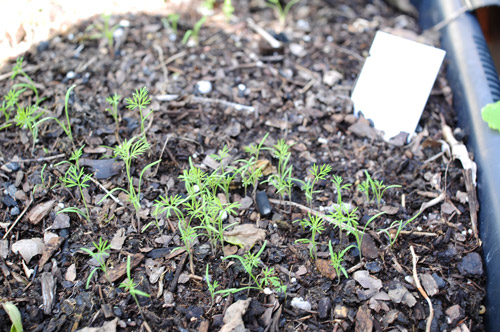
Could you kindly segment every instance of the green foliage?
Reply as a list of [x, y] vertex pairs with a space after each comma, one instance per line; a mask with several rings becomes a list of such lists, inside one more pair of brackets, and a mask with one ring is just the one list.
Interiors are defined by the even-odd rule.
[[300, 181], [302, 184], [302, 190], [304, 191], [308, 205], [312, 208], [313, 195], [321, 191], [318, 190], [314, 190], [314, 187], [319, 180], [325, 180], [327, 175], [332, 169], [330, 165], [324, 164], [319, 167], [314, 163], [309, 171], [312, 178], [305, 181]]
[[2, 303], [2, 306], [4, 310], [8, 315], [12, 323], [12, 325], [10, 331], [13, 332], [22, 332], [23, 330], [21, 313], [20, 312], [16, 305], [9, 301]]
[[328, 244], [329, 248], [330, 257], [331, 265], [335, 270], [338, 278], [338, 283], [340, 283], [340, 276], [341, 278], [340, 272], [344, 275], [346, 279], [348, 279], [348, 275], [346, 270], [342, 265], [343, 259], [344, 261], [343, 256], [352, 248], [356, 246], [352, 245], [351, 245], [347, 247], [343, 250], [337, 253], [334, 252], [332, 246], [331, 239]]
[[303, 229], [308, 228], [311, 230], [311, 239], [299, 239], [294, 242], [301, 243], [310, 244], [310, 256], [312, 259], [316, 258], [316, 243], [315, 239], [317, 234], [321, 234], [325, 230], [324, 219], [321, 217], [308, 213], [308, 218], [294, 221], [294, 223], [299, 221]]
[[[390, 226], [389, 227], [384, 229], [380, 229], [379, 232], [385, 233], [387, 236], [389, 240], [390, 245], [391, 249], [397, 241], [398, 238], [402, 230], [411, 222], [417, 218], [420, 214], [420, 212], [417, 213], [417, 214], [408, 220], [407, 221], [399, 220], [392, 222]], [[389, 231], [395, 228], [395, 232], [393, 234]]]
[[[381, 204], [382, 197], [386, 190], [393, 188], [400, 188], [400, 185], [390, 185], [388, 186], [382, 183], [384, 182], [372, 179], [369, 173], [366, 170], [365, 173], [366, 178], [359, 186], [358, 184], [358, 189], [360, 192], [364, 192], [366, 196], [368, 201], [372, 201], [374, 199], [378, 207]], [[369, 194], [371, 190], [371, 195]]]
[[126, 267], [127, 279], [124, 281], [120, 283], [119, 288], [122, 288], [132, 296], [136, 303], [139, 309], [140, 311], [141, 309], [137, 296], [150, 297], [150, 295], [136, 288], [138, 284], [136, 284], [131, 276], [131, 261], [130, 256], [127, 256], [127, 262]]
[[224, 0], [222, 10], [225, 16], [227, 21], [228, 21], [231, 19], [233, 12], [234, 14], [235, 9], [232, 5], [232, 1], [230, 0]]
[[[178, 27], [178, 23], [180, 16], [179, 14], [174, 13], [167, 15], [166, 21], [169, 25], [175, 34], [177, 34]], [[163, 19], [162, 22], [164, 22]]]
[[112, 116], [114, 120], [115, 124], [115, 129], [117, 137], [118, 137], [119, 127], [119, 122], [118, 105], [121, 98], [121, 96], [115, 93], [113, 95], [106, 98], [106, 101], [110, 104], [111, 108], [106, 108], [106, 111], [110, 113]]
[[217, 287], [218, 289], [219, 284], [217, 280], [215, 280], [212, 282], [211, 283], [211, 278], [209, 274], [209, 264], [207, 264], [206, 267], [205, 276], [205, 280], [207, 284], [209, 292], [211, 297], [211, 302], [213, 306], [214, 302], [215, 296], [217, 294], [216, 291]]
[[[120, 188], [115, 188], [106, 194], [98, 203], [99, 204], [115, 191], [122, 191], [126, 193], [129, 201], [133, 206], [136, 212], [136, 217], [138, 224], [140, 223], [139, 213], [141, 208], [140, 201], [142, 178], [145, 172], [150, 168], [161, 162], [161, 160], [158, 160], [147, 165], [141, 170], [137, 188], [134, 185], [132, 175], [132, 161], [142, 155], [150, 149], [150, 145], [146, 140], [145, 135], [136, 136], [129, 140], [124, 140], [122, 143], [115, 147], [109, 147], [114, 153], [114, 158], [119, 157], [124, 161], [127, 179], [129, 184], [128, 189]], [[137, 228], [140, 229], [140, 224]]]
[[270, 176], [265, 182], [267, 182], [276, 188], [276, 191], [280, 196], [283, 201], [286, 194], [287, 194], [290, 200], [293, 183], [294, 178], [292, 178], [292, 174], [293, 166], [288, 164], [290, 159], [291, 153], [289, 150], [291, 146], [287, 144], [283, 139], [280, 139], [270, 150], [274, 158], [278, 159], [278, 164], [277, 173]]
[[202, 16], [199, 21], [197, 21], [192, 29], [186, 31], [182, 40], [182, 44], [187, 44], [187, 43], [192, 36], [196, 42], [197, 43], [199, 43], [199, 33], [203, 24], [205, 23], [207, 16]]
[[350, 184], [343, 184], [342, 186], [343, 179], [342, 177], [337, 175], [333, 175], [332, 182], [335, 186], [337, 194], [337, 205], [341, 206], [342, 204], [342, 198], [341, 191], [347, 189], [352, 185]]
[[133, 110], [138, 109], [140, 116], [141, 134], [145, 136], [145, 124], [146, 119], [154, 112], [151, 110], [145, 114], [146, 107], [151, 103], [151, 98], [148, 93], [147, 87], [143, 87], [140, 89], [136, 89], [131, 98], [126, 98], [125, 102], [126, 102], [128, 109]]
[[28, 129], [31, 133], [33, 141], [33, 150], [36, 143], [38, 135], [38, 131], [37, 127], [36, 122], [39, 117], [43, 115], [43, 112], [38, 112], [38, 106], [34, 105], [30, 105], [26, 107], [19, 106], [14, 120], [15, 120], [17, 126], [23, 129]]
[[292, 0], [288, 1], [286, 5], [283, 7], [280, 0], [266, 0], [269, 2], [265, 3], [274, 10], [278, 17], [280, 22], [281, 26], [285, 25], [286, 18], [292, 6], [293, 6], [299, 2], [301, 1], [299, 0]]
[[[63, 176], [59, 177], [59, 179], [64, 187], [69, 188], [77, 187], [84, 203], [85, 208], [85, 212], [78, 208], [74, 207], [69, 207], [61, 210], [56, 214], [68, 212], [72, 213], [76, 213], [85, 218], [90, 223], [90, 215], [87, 203], [85, 197], [83, 193], [83, 189], [89, 187], [88, 183], [93, 175], [89, 174], [85, 174], [84, 169], [79, 166], [79, 160], [82, 154], [83, 146], [81, 148], [73, 152], [69, 162], [68, 160], [57, 164], [58, 165], [67, 163], [71, 165], [69, 167]], [[74, 164], [70, 162], [70, 161], [74, 161]]]
[[44, 122], [51, 120], [54, 120], [63, 130], [67, 136], [70, 140], [73, 146], [73, 149], [76, 150], [76, 148], [73, 137], [72, 132], [69, 114], [68, 107], [69, 103], [69, 99], [72, 91], [76, 86], [77, 85], [72, 85], [67, 91], [65, 96], [64, 111], [65, 109], [66, 124], [62, 122], [58, 119], [54, 117], [47, 117], [43, 118], [40, 120], [35, 124], [37, 127]]
[[491, 129], [498, 130], [500, 133], [500, 101], [495, 102], [497, 103], [492, 103], [488, 104], [482, 108], [481, 113], [481, 115], [484, 121], [488, 123], [488, 125]]
[[111, 27], [110, 24], [111, 14], [101, 14], [102, 23], [90, 25], [86, 30], [97, 30], [94, 34], [89, 37], [92, 39], [106, 39], [108, 49], [110, 56], [114, 57], [113, 38], [114, 31], [121, 26], [118, 24]]
[[95, 252], [90, 250], [86, 248], [79, 248], [82, 250], [93, 258], [99, 265], [99, 267], [94, 267], [87, 278], [86, 289], [88, 289], [91, 280], [94, 273], [100, 270], [104, 273], [106, 277], [107, 267], [106, 261], [109, 256], [109, 251], [111, 247], [107, 240], [103, 241], [102, 238], [99, 238], [99, 243], [93, 242], [93, 245], [96, 250]]

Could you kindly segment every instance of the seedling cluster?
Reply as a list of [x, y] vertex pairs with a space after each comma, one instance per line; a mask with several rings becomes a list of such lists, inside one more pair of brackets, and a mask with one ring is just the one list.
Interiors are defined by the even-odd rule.
[[[292, 195], [301, 191], [310, 211], [307, 216], [292, 223], [299, 223], [306, 237], [297, 239], [296, 243], [308, 246], [310, 259], [315, 260], [319, 247], [328, 245], [331, 266], [335, 269], [340, 283], [341, 274], [348, 279], [347, 269], [343, 266], [345, 257], [351, 249], [357, 248], [361, 261], [363, 237], [372, 222], [382, 216], [383, 212], [376, 213], [361, 226], [359, 210], [344, 202], [343, 195], [348, 191], [355, 192], [351, 183], [346, 183], [340, 175], [332, 174], [332, 166], [327, 164], [312, 164], [305, 179], [295, 177], [291, 145], [281, 138], [274, 145], [266, 145], [268, 134], [258, 141], [245, 147], [246, 157], [233, 161], [232, 150], [226, 145], [210, 156], [219, 166], [210, 171], [189, 159], [189, 166], [178, 177], [185, 185], [182, 193], [160, 195], [154, 202], [150, 221], [141, 228], [141, 197], [143, 179], [147, 171], [162, 161], [158, 159], [137, 170], [135, 163], [139, 158], [147, 156], [152, 149], [147, 137], [147, 123], [154, 115], [150, 107], [151, 99], [147, 89], [143, 87], [135, 91], [130, 98], [125, 99], [126, 108], [137, 113], [140, 121], [140, 130], [136, 135], [128, 138], [120, 138], [120, 104], [121, 96], [116, 93], [106, 99], [110, 107], [106, 110], [114, 119], [117, 145], [107, 147], [116, 159], [123, 161], [127, 184], [124, 188], [116, 187], [108, 191], [97, 204], [101, 203], [119, 191], [125, 194], [135, 213], [135, 230], [145, 233], [153, 224], [158, 232], [163, 232], [162, 225], [169, 225], [172, 231], [178, 231], [183, 248], [189, 256], [191, 274], [196, 275], [195, 247], [200, 241], [209, 241], [213, 257], [224, 255], [225, 233], [238, 223], [240, 203], [232, 201], [232, 191], [238, 190], [246, 195], [250, 187], [254, 201], [257, 188], [265, 189], [270, 186], [280, 198], [280, 204], [287, 205], [291, 214], [292, 208]], [[12, 123], [31, 132], [34, 148], [37, 141], [39, 127], [53, 119], [66, 135], [72, 147], [70, 158], [55, 165], [66, 169], [59, 175], [59, 184], [66, 189], [76, 189], [84, 207], [73, 206], [64, 208], [58, 212], [75, 213], [88, 223], [93, 223], [91, 203], [87, 201], [85, 191], [89, 189], [92, 176], [80, 163], [85, 147], [76, 148], [69, 113], [69, 100], [76, 86], [71, 86], [66, 93], [64, 103], [65, 122], [53, 116], [45, 116], [39, 104], [41, 100], [32, 80], [27, 78], [28, 83], [15, 84], [3, 100], [1, 110], [5, 120], [2, 129], [8, 128]], [[242, 287], [220, 289], [220, 281], [212, 280], [209, 274], [209, 265], [205, 264], [205, 281], [213, 303], [216, 294], [223, 296], [245, 290], [263, 291], [268, 289], [277, 293], [286, 293], [287, 287], [274, 268], [265, 263], [267, 240], [255, 248], [247, 247], [245, 251], [223, 257], [221, 264], [227, 267], [232, 264], [239, 265], [248, 276], [248, 283]], [[397, 189], [400, 185], [386, 185], [380, 180], [374, 180], [368, 171], [364, 171], [365, 178], [355, 189], [366, 197], [365, 204], [369, 206], [373, 201], [378, 208], [383, 202], [383, 196], [390, 189]], [[107, 278], [107, 261], [111, 248], [107, 240], [100, 238], [98, 242], [93, 242], [93, 250], [82, 247], [82, 251], [94, 258], [98, 265], [91, 270], [87, 278], [87, 289], [95, 273], [100, 270]], [[408, 220], [392, 222], [389, 228], [378, 231], [388, 235], [390, 248], [394, 246], [403, 228], [416, 219], [417, 215]], [[331, 184], [330, 195], [335, 202], [330, 212], [325, 214], [315, 211], [315, 196], [327, 192], [326, 184]], [[137, 296], [150, 296], [138, 289], [131, 276], [130, 257], [127, 257], [127, 279], [119, 285], [134, 298], [140, 310]], [[338, 230], [339, 245], [334, 246], [331, 240], [325, 241], [323, 236], [330, 230]], [[15, 64], [13, 79], [18, 75], [28, 76], [23, 70], [22, 59]], [[30, 90], [35, 102], [24, 105], [20, 102], [21, 97]], [[168, 19], [171, 27], [177, 29], [177, 20], [173, 16]], [[192, 30], [193, 37], [197, 35], [204, 20]], [[263, 159], [264, 154], [275, 162]]]

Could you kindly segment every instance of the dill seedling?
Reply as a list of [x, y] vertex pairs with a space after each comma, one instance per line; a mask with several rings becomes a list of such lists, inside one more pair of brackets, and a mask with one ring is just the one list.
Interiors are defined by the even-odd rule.
[[86, 248], [79, 248], [82, 250], [93, 258], [99, 265], [99, 267], [94, 267], [87, 278], [86, 289], [88, 289], [91, 280], [93, 275], [99, 270], [101, 270], [107, 278], [107, 266], [106, 261], [109, 256], [109, 251], [111, 247], [107, 240], [102, 241], [102, 238], [99, 238], [99, 243], [93, 242], [93, 245], [96, 251], [95, 252]]
[[296, 243], [304, 243], [310, 245], [310, 256], [312, 259], [316, 258], [316, 243], [315, 239], [317, 234], [321, 234], [325, 230], [324, 221], [322, 217], [314, 215], [308, 212], [308, 219], [296, 220], [295, 219], [294, 223], [299, 221], [303, 229], [309, 228], [311, 232], [311, 239], [299, 239], [294, 242]]
[[132, 110], [139, 109], [140, 119], [141, 133], [144, 137], [146, 135], [145, 130], [145, 122], [148, 117], [153, 113], [153, 111], [145, 112], [147, 107], [151, 102], [151, 98], [148, 93], [147, 87], [143, 87], [140, 89], [136, 89], [131, 98], [126, 98], [125, 101], [128, 109]]

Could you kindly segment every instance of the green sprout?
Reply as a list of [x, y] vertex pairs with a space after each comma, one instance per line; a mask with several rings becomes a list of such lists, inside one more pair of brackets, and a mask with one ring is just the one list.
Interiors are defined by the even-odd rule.
[[169, 196], [161, 196], [155, 201], [152, 215], [156, 219], [143, 227], [142, 232], [144, 232], [154, 222], [159, 232], [160, 230], [158, 219], [162, 214], [168, 220], [172, 215], [176, 215], [179, 220], [184, 218], [183, 214], [180, 207], [186, 200], [179, 195], [173, 195]]
[[[375, 199], [377, 206], [379, 206], [382, 200], [382, 197], [386, 190], [393, 188], [400, 188], [400, 185], [390, 185], [388, 186], [383, 184], [383, 181], [380, 181], [372, 179], [369, 173], [365, 169], [365, 174], [366, 178], [359, 186], [358, 184], [358, 189], [360, 192], [364, 192], [366, 196], [368, 201]], [[369, 191], [371, 191], [371, 197]]]
[[138, 289], [137, 288], [138, 285], [136, 284], [131, 276], [131, 261], [130, 256], [127, 256], [127, 260], [126, 269], [127, 279], [124, 281], [120, 283], [119, 288], [122, 288], [132, 296], [136, 303], [140, 311], [141, 311], [141, 307], [138, 300], [137, 296], [150, 297], [150, 295]]
[[138, 109], [140, 116], [141, 134], [145, 137], [145, 124], [146, 119], [154, 112], [151, 110], [145, 114], [146, 107], [151, 103], [151, 98], [148, 94], [148, 91], [146, 87], [142, 87], [141, 89], [136, 89], [131, 98], [127, 98], [125, 101], [128, 109], [133, 110]]
[[293, 166], [288, 164], [291, 154], [289, 150], [291, 146], [287, 144], [283, 139], [281, 139], [270, 149], [274, 158], [278, 159], [278, 164], [277, 173], [271, 175], [265, 182], [269, 183], [276, 188], [276, 192], [280, 195], [280, 199], [284, 200], [286, 193], [291, 201], [291, 194], [293, 183], [292, 172]]
[[[178, 27], [178, 23], [180, 16], [179, 14], [173, 13], [171, 14], [169, 14], [166, 19], [166, 23], [170, 26], [174, 33], [175, 34], [177, 34]], [[165, 23], [163, 20], [161, 21]]]
[[[59, 178], [61, 182], [64, 187], [69, 188], [77, 187], [79, 191], [81, 197], [84, 203], [85, 208], [85, 212], [78, 208], [74, 207], [68, 207], [61, 210], [56, 213], [58, 214], [67, 212], [72, 213], [76, 213], [81, 216], [83, 216], [90, 223], [90, 215], [87, 203], [85, 197], [83, 193], [83, 189], [90, 187], [88, 183], [91, 179], [92, 175], [84, 173], [84, 169], [79, 166], [79, 160], [82, 154], [83, 146], [78, 150], [74, 151], [69, 161], [63, 161], [63, 162], [56, 164], [58, 165], [66, 163], [70, 164], [68, 169], [63, 176]], [[75, 164], [70, 163], [74, 160]]]
[[14, 120], [17, 126], [24, 129], [28, 129], [31, 133], [33, 141], [33, 150], [37, 140], [38, 132], [36, 122], [39, 117], [43, 115], [43, 112], [38, 112], [38, 107], [35, 105], [31, 105], [27, 107], [18, 106], [17, 113]]
[[24, 57], [20, 57], [16, 59], [16, 63], [13, 68], [12, 71], [11, 80], [13, 80], [19, 75], [23, 76], [28, 82], [29, 83], [19, 83], [14, 85], [15, 88], [22, 88], [23, 92], [26, 88], [32, 90], [35, 94], [35, 105], [39, 105], [42, 100], [39, 97], [39, 93], [34, 82], [30, 76], [24, 71], [23, 67]]
[[213, 306], [215, 297], [216, 293], [217, 295], [216, 289], [218, 288], [219, 284], [217, 280], [215, 280], [212, 282], [211, 283], [211, 278], [209, 274], [209, 264], [207, 264], [206, 267], [205, 276], [205, 280], [207, 284], [208, 288], [211, 298], [211, 303]]
[[231, 19], [233, 12], [234, 14], [235, 9], [232, 5], [232, 1], [230, 0], [224, 0], [222, 10], [227, 21], [228, 21]]
[[199, 33], [201, 29], [201, 26], [205, 23], [207, 16], [202, 16], [199, 21], [196, 22], [193, 28], [186, 31], [182, 40], [182, 44], [187, 44], [187, 43], [192, 36], [196, 42], [197, 44], [199, 41]]
[[114, 158], [119, 157], [124, 161], [127, 179], [129, 184], [128, 189], [120, 188], [115, 188], [108, 192], [98, 203], [99, 204], [103, 202], [109, 195], [116, 191], [123, 191], [127, 196], [129, 201], [133, 206], [136, 212], [137, 225], [137, 229], [140, 229], [140, 218], [139, 214], [141, 207], [140, 203], [142, 178], [145, 172], [150, 168], [161, 162], [161, 159], [146, 165], [140, 172], [137, 188], [135, 188], [132, 176], [132, 160], [138, 158], [150, 149], [150, 145], [146, 140], [145, 136], [136, 136], [129, 140], [124, 140], [122, 143], [115, 147], [109, 147], [114, 153]]
[[113, 38], [114, 31], [121, 26], [118, 24], [110, 27], [110, 23], [111, 15], [109, 14], [101, 14], [102, 24], [94, 24], [89, 26], [86, 30], [90, 30], [94, 29], [98, 31], [89, 37], [92, 39], [105, 39], [107, 43], [108, 50], [111, 57], [114, 57]]
[[267, 0], [269, 1], [265, 4], [268, 6], [272, 8], [278, 16], [280, 23], [281, 26], [284, 27], [286, 21], [286, 17], [287, 17], [291, 7], [301, 1], [299, 0], [291, 0], [283, 7], [280, 1], [281, 0]]
[[482, 118], [488, 125], [491, 129], [498, 130], [500, 133], [500, 101], [498, 101], [494, 103], [490, 103], [486, 105], [482, 108], [481, 113]]
[[297, 243], [304, 243], [310, 245], [310, 256], [313, 260], [316, 256], [316, 243], [315, 239], [317, 234], [321, 234], [325, 230], [324, 219], [319, 216], [313, 215], [309, 213], [307, 219], [295, 220], [294, 223], [299, 221], [303, 229], [309, 228], [311, 232], [311, 239], [299, 239], [294, 242]]
[[2, 102], [2, 105], [0, 106], [0, 110], [4, 116], [5, 120], [5, 122], [0, 129], [0, 130], [8, 127], [10, 124], [9, 122], [11, 114], [11, 111], [17, 108], [18, 108], [18, 103], [20, 95], [27, 89], [15, 89], [13, 88], [9, 90], [9, 91]]
[[326, 177], [331, 170], [331, 166], [327, 164], [324, 164], [319, 167], [315, 164], [313, 164], [309, 172], [313, 179], [309, 179], [306, 181], [300, 181], [302, 184], [302, 190], [305, 192], [306, 200], [310, 207], [312, 208], [313, 195], [321, 191], [314, 189], [315, 184], [320, 180], [325, 180]]
[[54, 117], [47, 117], [43, 118], [40, 120], [35, 124], [37, 127], [44, 122], [51, 120], [54, 120], [63, 130], [72, 143], [73, 149], [75, 151], [76, 151], [76, 147], [74, 141], [72, 133], [71, 125], [69, 115], [68, 107], [70, 96], [72, 91], [76, 86], [77, 85], [72, 85], [67, 91], [65, 96], [64, 107], [66, 120], [66, 124], [62, 122], [58, 119]]
[[259, 251], [255, 254], [250, 251], [243, 256], [235, 255], [230, 255], [223, 258], [223, 260], [231, 259], [232, 258], [236, 259], [240, 262], [244, 269], [254, 282], [256, 286], [247, 286], [237, 290], [239, 291], [245, 289], [257, 289], [261, 290], [263, 289], [261, 284], [258, 280], [256, 276], [254, 275], [253, 270], [258, 267], [262, 263], [260, 257], [266, 245], [267, 241], [265, 241]]
[[[393, 221], [389, 227], [384, 229], [380, 229], [379, 232], [387, 234], [389, 241], [391, 249], [397, 241], [398, 238], [402, 230], [411, 222], [417, 218], [420, 214], [420, 212], [408, 220], [406, 221], [401, 220]], [[396, 232], [391, 232], [394, 228]]]
[[258, 166], [260, 152], [261, 152], [263, 145], [269, 134], [267, 132], [258, 144], [253, 143], [248, 146], [244, 147], [244, 150], [252, 156], [249, 160], [239, 160], [236, 162], [242, 162], [243, 166], [235, 172], [240, 174], [245, 191], [245, 196], [247, 191], [247, 187], [252, 184], [253, 190], [252, 195], [255, 199], [258, 183], [259, 178], [262, 177], [262, 168], [265, 166]]
[[12, 323], [11, 327], [10, 332], [22, 332], [23, 330], [22, 319], [21, 314], [19, 310], [16, 305], [9, 301], [2, 303], [2, 306], [4, 310], [8, 315]]
[[342, 206], [342, 198], [341, 191], [347, 189], [352, 185], [350, 184], [346, 184], [342, 185], [343, 179], [342, 177], [337, 175], [333, 175], [332, 182], [335, 186], [337, 194], [337, 205]]
[[107, 266], [106, 261], [109, 256], [109, 251], [111, 247], [107, 240], [102, 241], [102, 238], [99, 238], [99, 243], [93, 242], [93, 245], [96, 250], [96, 253], [86, 248], [79, 248], [82, 250], [93, 258], [99, 265], [99, 267], [94, 267], [87, 278], [86, 289], [88, 289], [91, 280], [93, 275], [99, 270], [101, 270], [107, 278]]
[[[196, 231], [197, 227], [192, 227], [189, 222], [184, 219], [180, 219], [178, 222], [178, 228], [181, 235], [181, 239], [184, 244], [184, 248], [189, 255], [190, 269], [192, 274], [194, 274], [194, 269], [193, 250], [193, 246], [196, 238], [199, 236]], [[175, 249], [180, 249], [179, 247]]]
[[342, 265], [343, 259], [344, 261], [343, 256], [352, 248], [356, 246], [352, 245], [351, 245], [347, 247], [343, 250], [337, 253], [334, 252], [332, 246], [331, 239], [328, 244], [329, 248], [330, 257], [331, 265], [335, 270], [338, 278], [338, 283], [340, 283], [340, 272], [344, 275], [346, 279], [348, 279], [348, 275], [346, 270]]
[[106, 108], [106, 111], [109, 112], [112, 116], [114, 120], [115, 124], [115, 131], [116, 137], [118, 142], [120, 142], [119, 135], [119, 122], [118, 105], [121, 98], [121, 96], [115, 93], [113, 95], [106, 98], [106, 101], [110, 104], [111, 108]]

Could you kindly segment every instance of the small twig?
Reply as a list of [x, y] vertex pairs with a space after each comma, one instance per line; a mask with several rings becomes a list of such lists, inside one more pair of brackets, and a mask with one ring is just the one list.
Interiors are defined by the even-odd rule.
[[170, 285], [169, 290], [170, 292], [175, 293], [176, 288], [177, 286], [178, 280], [183, 270], [185, 264], [188, 257], [188, 253], [186, 252], [182, 257], [178, 265], [177, 264], [177, 269], [173, 279]]
[[169, 57], [164, 63], [165, 66], [175, 61], [176, 60], [181, 58], [185, 56], [188, 53], [184, 50], [176, 54]]
[[423, 162], [424, 165], [429, 163], [439, 158], [443, 155], [444, 155], [444, 153], [446, 152], [442, 151], [437, 154], [429, 158]]
[[29, 202], [20, 214], [16, 219], [9, 229], [7, 231], [3, 237], [2, 239], [5, 240], [8, 235], [16, 225], [26, 212], [29, 207], [30, 207], [33, 202], [33, 198], [31, 198], [30, 202]]
[[209, 98], [194, 96], [193, 96], [189, 99], [193, 102], [204, 103], [216, 103], [221, 104], [225, 106], [232, 107], [237, 110], [244, 110], [248, 112], [248, 113], [252, 113], [256, 110], [253, 106], [249, 106], [236, 103], [227, 101], [226, 100]]
[[332, 44], [332, 45], [340, 51], [355, 58], [361, 62], [361, 65], [365, 60], [365, 58], [353, 51], [340, 45]]
[[[288, 201], [282, 201], [275, 199], [269, 199], [269, 202], [274, 204], [283, 205], [293, 206], [312, 214], [323, 218], [331, 223], [335, 223], [335, 220], [334, 220], [323, 213], [322, 212], [311, 209], [303, 205], [294, 202]], [[350, 232], [354, 230], [354, 228], [345, 224], [344, 223], [341, 227], [341, 228]], [[358, 226], [359, 231], [364, 229], [360, 226]]]
[[166, 65], [164, 61], [164, 58], [162, 49], [157, 43], [153, 44], [153, 49], [154, 47], [157, 51], [159, 56], [159, 60], [161, 68], [162, 68], [164, 81], [167, 82], [168, 80], [168, 70]]
[[256, 24], [251, 18], [247, 18], [247, 23], [252, 30], [253, 30], [257, 33], [268, 42], [271, 47], [276, 48], [280, 48], [281, 46], [281, 42], [276, 39], [266, 31]]
[[116, 203], [121, 206], [124, 206], [124, 204], [117, 198], [112, 194], [98, 181], [92, 177], [90, 177], [90, 180], [96, 184], [98, 186], [104, 191], [105, 191], [108, 196]]
[[433, 206], [443, 201], [446, 197], [445, 193], [443, 191], [440, 195], [433, 199], [429, 201], [422, 204], [420, 209], [419, 212], [420, 213], [422, 212], [428, 208]]
[[416, 256], [412, 245], [410, 245], [410, 251], [412, 256], [413, 272], [413, 277], [415, 284], [415, 285], [420, 293], [426, 300], [429, 306], [429, 315], [427, 319], [426, 330], [426, 332], [430, 332], [431, 331], [431, 327], [434, 314], [432, 302], [421, 285], [417, 274], [417, 268], [416, 270], [417, 262], [417, 256]]
[[51, 156], [38, 158], [29, 159], [15, 160], [15, 162], [22, 163], [35, 162], [39, 162], [52, 160], [57, 159], [58, 159], [66, 156], [65, 155], [64, 153], [60, 154], [59, 154]]

